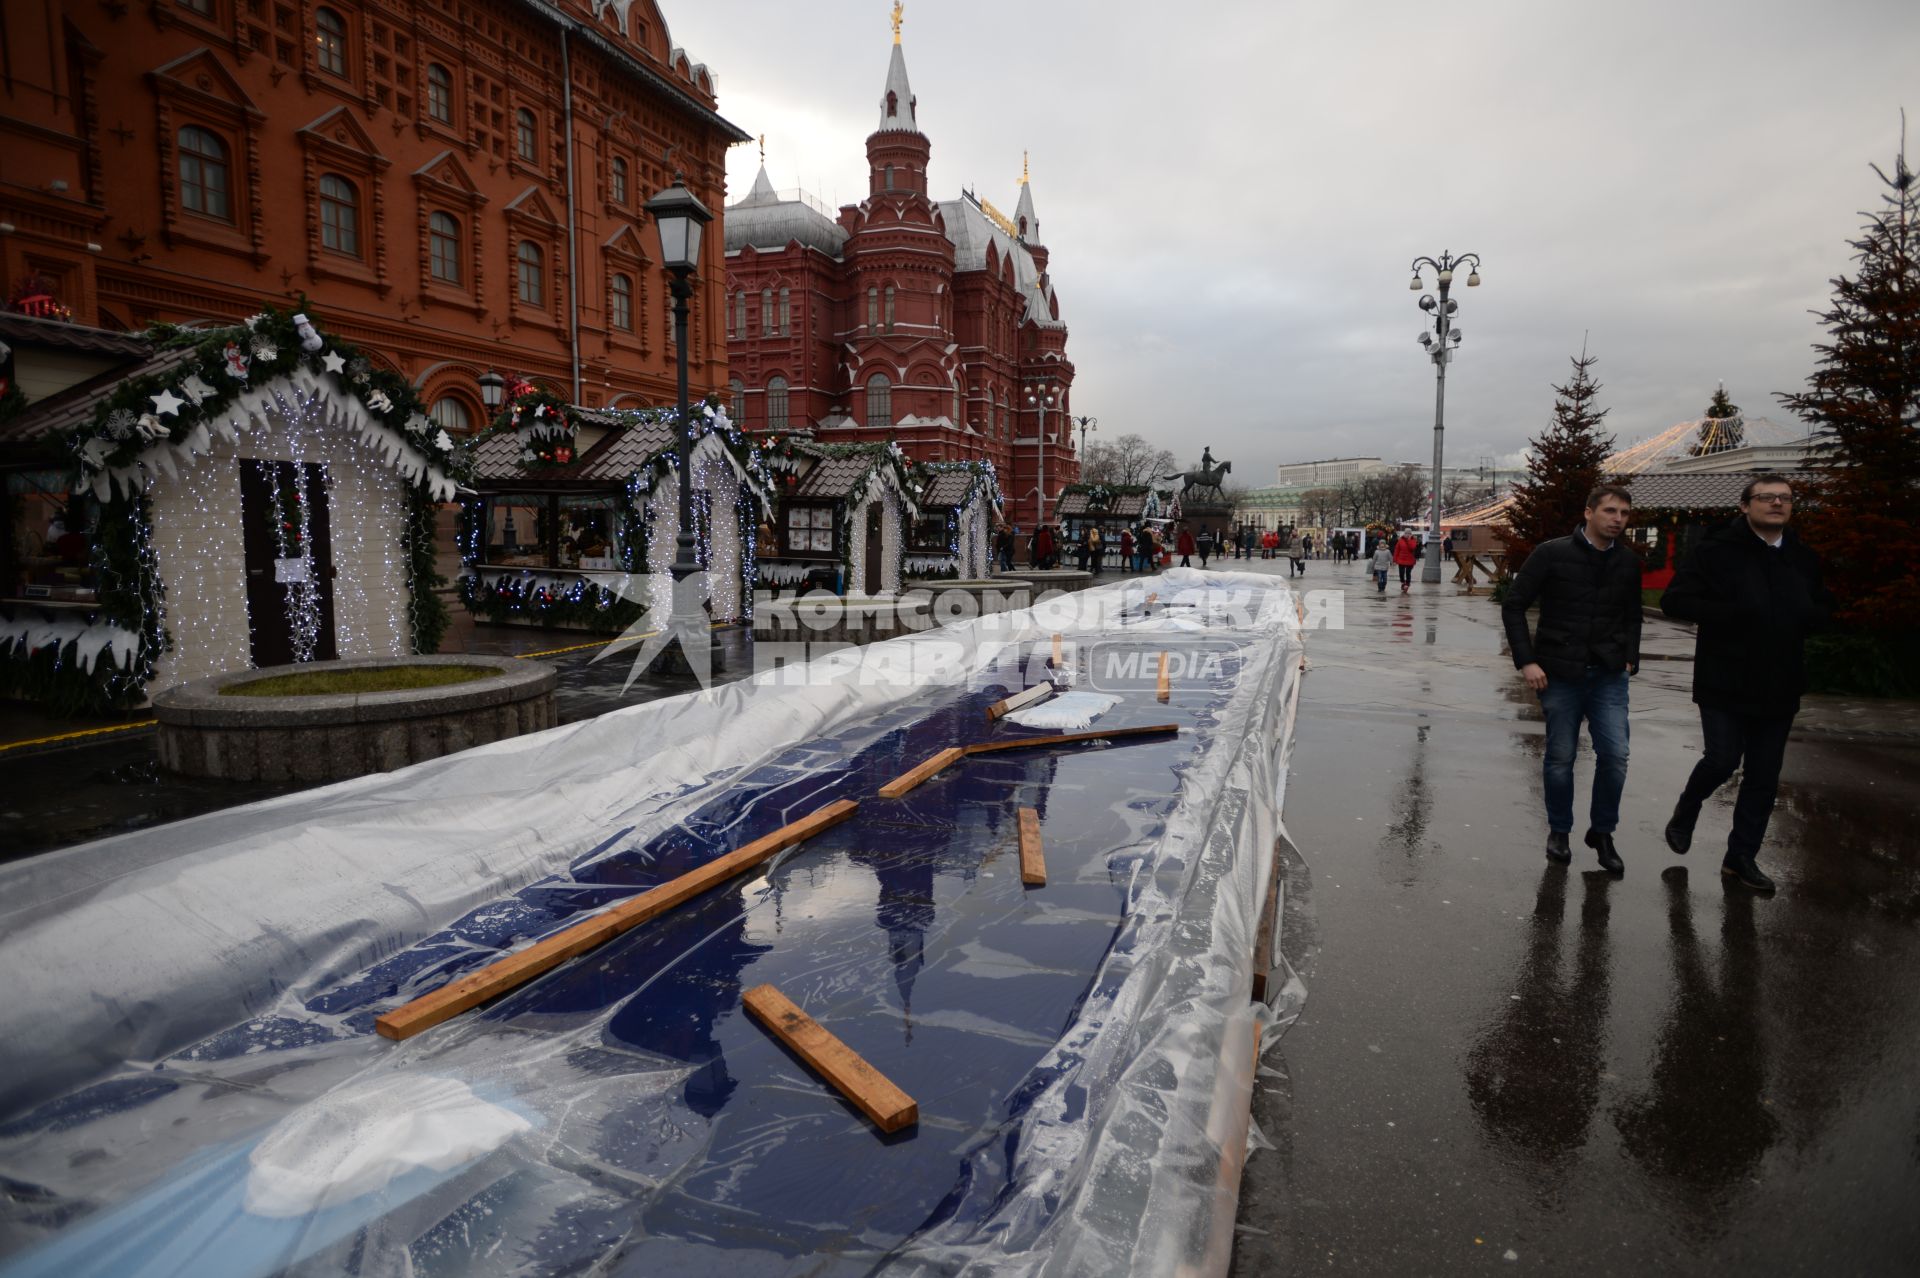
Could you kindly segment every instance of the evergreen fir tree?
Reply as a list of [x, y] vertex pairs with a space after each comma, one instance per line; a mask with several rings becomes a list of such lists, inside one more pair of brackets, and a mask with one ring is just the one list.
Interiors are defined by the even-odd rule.
[[1609, 410], [1595, 408], [1594, 399], [1601, 386], [1589, 376], [1596, 359], [1583, 351], [1579, 357], [1570, 357], [1575, 373], [1567, 384], [1553, 386], [1557, 396], [1552, 424], [1532, 442], [1528, 479], [1515, 486], [1508, 527], [1498, 533], [1508, 551], [1508, 570], [1517, 572], [1535, 546], [1553, 538], [1569, 535], [1584, 519], [1586, 498], [1602, 480], [1604, 459], [1614, 450], [1613, 436], [1600, 434], [1599, 425]]
[[1838, 620], [1852, 628], [1910, 643], [1920, 628], [1920, 193], [1906, 159], [1903, 141], [1891, 176], [1871, 165], [1885, 186], [1882, 210], [1869, 214], [1860, 239], [1851, 242], [1858, 274], [1834, 279], [1832, 306], [1819, 316], [1829, 340], [1814, 347], [1819, 357], [1805, 392], [1778, 397], [1813, 429], [1819, 444], [1819, 480], [1799, 496], [1795, 530], [1824, 557], [1825, 580], [1835, 599]]
[[1739, 406], [1732, 403], [1723, 382], [1717, 388], [1705, 413], [1697, 434], [1699, 439], [1689, 452], [1696, 456], [1737, 447], [1743, 443], [1744, 427]]

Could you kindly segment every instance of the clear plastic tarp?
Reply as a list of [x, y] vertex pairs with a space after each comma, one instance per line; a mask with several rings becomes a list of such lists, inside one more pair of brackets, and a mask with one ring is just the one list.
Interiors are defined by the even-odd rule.
[[[1257, 1048], [1302, 994], [1290, 981], [1272, 1008], [1249, 1000], [1261, 900], [1273, 868], [1301, 658], [1298, 601], [1272, 577], [1176, 570], [859, 649], [410, 767], [33, 859], [0, 869], [0, 1116], [0, 1275], [129, 1275], [687, 1273], [1220, 1273], [1228, 1258]], [[861, 803], [853, 820], [482, 1007], [399, 1044], [372, 1033], [379, 1013], [843, 797]], [[919, 1103], [918, 1125], [885, 1137], [741, 1011], [742, 990], [772, 982]], [[986, 706], [1051, 674], [1094, 696], [1068, 704], [1095, 729], [1175, 723], [1180, 733], [973, 756], [895, 801], [877, 788], [946, 746], [1047, 733], [985, 717]], [[1040, 812], [1048, 883], [1022, 887], [1015, 825], [1019, 807]], [[1172, 695], [1155, 698], [1160, 653], [1173, 661]]]

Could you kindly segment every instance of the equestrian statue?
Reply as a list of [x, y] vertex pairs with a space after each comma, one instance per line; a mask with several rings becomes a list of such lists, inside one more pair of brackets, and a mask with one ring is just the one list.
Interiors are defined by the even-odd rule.
[[1225, 476], [1231, 471], [1231, 461], [1215, 463], [1209, 447], [1204, 450], [1199, 469], [1159, 476], [1163, 480], [1184, 479], [1181, 497], [1185, 498], [1188, 493], [1209, 489], [1219, 494]]

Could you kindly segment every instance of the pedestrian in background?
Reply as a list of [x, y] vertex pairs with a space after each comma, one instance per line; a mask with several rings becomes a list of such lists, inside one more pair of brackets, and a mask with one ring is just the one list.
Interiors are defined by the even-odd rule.
[[[1582, 719], [1587, 723], [1596, 761], [1586, 845], [1596, 851], [1599, 865], [1617, 878], [1625, 869], [1613, 840], [1629, 761], [1628, 680], [1639, 668], [1642, 613], [1639, 559], [1620, 541], [1632, 506], [1626, 489], [1603, 484], [1587, 497], [1584, 522], [1571, 535], [1542, 542], [1528, 555], [1502, 603], [1502, 618], [1514, 664], [1540, 700], [1547, 724], [1542, 783], [1549, 829], [1547, 859], [1563, 864], [1572, 860], [1568, 839], [1573, 823], [1573, 763]], [[1537, 633], [1529, 634], [1526, 612], [1538, 601]]]
[[1092, 575], [1098, 576], [1102, 569], [1102, 559], [1104, 551], [1104, 540], [1098, 527], [1089, 525], [1086, 534], [1087, 557]]
[[1418, 549], [1414, 538], [1409, 534], [1404, 533], [1394, 541], [1392, 552], [1392, 560], [1398, 569], [1402, 595], [1409, 593], [1412, 580], [1412, 570], [1418, 559]]
[[1201, 567], [1205, 569], [1208, 560], [1215, 547], [1215, 539], [1209, 528], [1203, 525], [1196, 538], [1196, 547], [1201, 560]]
[[1120, 535], [1120, 557], [1128, 572], [1138, 572], [1135, 551], [1135, 538], [1132, 529], [1123, 526]]
[[1309, 539], [1303, 537], [1295, 538], [1289, 552], [1290, 564], [1290, 577], [1305, 575]]
[[1704, 801], [1739, 769], [1742, 774], [1721, 874], [1759, 892], [1773, 892], [1775, 884], [1755, 863], [1775, 804], [1786, 742], [1807, 684], [1804, 651], [1806, 637], [1825, 623], [1831, 610], [1818, 556], [1788, 529], [1793, 503], [1792, 485], [1781, 477], [1759, 476], [1745, 484], [1738, 518], [1706, 534], [1681, 563], [1660, 604], [1667, 617], [1697, 623], [1692, 699], [1700, 708], [1704, 747], [1665, 829], [1665, 839], [1675, 853], [1686, 853]]
[[1381, 538], [1375, 545], [1370, 564], [1370, 570], [1375, 580], [1378, 593], [1384, 594], [1389, 573], [1393, 566], [1392, 550], [1385, 538]]
[[1191, 530], [1183, 523], [1180, 528], [1176, 545], [1177, 552], [1180, 556], [1180, 566], [1191, 567], [1190, 558], [1196, 551], [1196, 542]]

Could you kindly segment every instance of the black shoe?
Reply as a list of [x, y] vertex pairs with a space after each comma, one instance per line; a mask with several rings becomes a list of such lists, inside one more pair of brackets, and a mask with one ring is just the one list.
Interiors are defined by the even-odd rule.
[[1689, 851], [1692, 837], [1699, 810], [1698, 806], [1688, 805], [1683, 798], [1677, 805], [1664, 830], [1665, 842], [1675, 854], [1684, 854]]
[[1602, 869], [1616, 877], [1624, 876], [1625, 865], [1614, 846], [1612, 834], [1589, 830], [1583, 839], [1587, 846], [1596, 850], [1598, 862]]
[[1567, 832], [1549, 832], [1545, 853], [1547, 859], [1563, 865], [1570, 863], [1572, 856]]
[[1723, 863], [1721, 872], [1723, 876], [1733, 879], [1756, 892], [1771, 893], [1776, 891], [1775, 882], [1757, 868], [1753, 855], [1738, 857], [1729, 856]]

